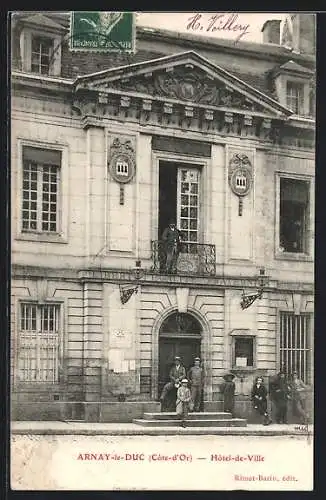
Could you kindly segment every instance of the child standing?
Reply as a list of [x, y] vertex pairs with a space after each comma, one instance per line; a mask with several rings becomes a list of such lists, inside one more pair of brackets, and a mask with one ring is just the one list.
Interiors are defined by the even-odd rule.
[[181, 426], [186, 428], [186, 419], [188, 415], [191, 399], [191, 393], [188, 387], [188, 379], [182, 379], [181, 384], [177, 391], [176, 410], [177, 414], [181, 419]]

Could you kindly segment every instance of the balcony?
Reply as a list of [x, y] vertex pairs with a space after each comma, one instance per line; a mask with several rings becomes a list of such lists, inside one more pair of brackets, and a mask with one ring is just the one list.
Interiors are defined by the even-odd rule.
[[194, 243], [181, 243], [172, 269], [167, 269], [166, 262], [167, 260], [165, 242], [158, 240], [151, 242], [152, 256], [152, 260], [153, 264], [151, 269], [153, 273], [185, 275], [208, 276], [214, 276], [216, 273], [216, 256], [215, 245]]

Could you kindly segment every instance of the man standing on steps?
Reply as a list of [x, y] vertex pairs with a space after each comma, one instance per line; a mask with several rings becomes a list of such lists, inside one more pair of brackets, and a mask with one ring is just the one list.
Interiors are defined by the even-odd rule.
[[194, 366], [191, 367], [188, 374], [188, 378], [190, 382], [191, 386], [191, 393], [193, 405], [193, 411], [198, 412], [200, 411], [201, 401], [204, 384], [204, 371], [201, 365], [201, 361], [199, 357], [196, 357], [194, 361]]
[[161, 395], [160, 399], [161, 403], [163, 403], [168, 393], [169, 392], [174, 388], [178, 389], [179, 388], [181, 384], [181, 380], [185, 378], [186, 376], [186, 371], [184, 367], [181, 363], [180, 357], [179, 356], [175, 356], [175, 365], [171, 368], [169, 376], [170, 380], [167, 384], [164, 385]]

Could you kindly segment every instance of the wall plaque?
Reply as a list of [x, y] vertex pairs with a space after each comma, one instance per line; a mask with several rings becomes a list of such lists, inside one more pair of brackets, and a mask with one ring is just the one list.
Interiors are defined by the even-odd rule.
[[170, 137], [160, 136], [153, 136], [152, 141], [152, 149], [158, 151], [163, 151], [187, 155], [194, 156], [204, 157], [209, 158], [211, 157], [211, 144], [203, 142], [186, 139]]
[[249, 194], [253, 185], [252, 166], [248, 156], [244, 154], [236, 153], [232, 157], [229, 163], [229, 184], [231, 189], [233, 193], [239, 197], [239, 216], [243, 215], [242, 214], [243, 204], [243, 197]]
[[123, 141], [119, 138], [115, 138], [112, 143], [109, 154], [109, 170], [112, 177], [116, 182], [124, 184], [130, 182], [133, 178], [135, 174], [136, 167], [135, 162], [135, 153], [134, 149], [130, 140]]

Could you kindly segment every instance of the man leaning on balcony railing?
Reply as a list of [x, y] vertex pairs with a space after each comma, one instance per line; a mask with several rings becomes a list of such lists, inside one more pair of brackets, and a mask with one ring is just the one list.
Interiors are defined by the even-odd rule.
[[174, 221], [170, 221], [169, 225], [163, 232], [162, 237], [165, 255], [165, 271], [169, 274], [176, 273], [177, 267], [177, 262], [178, 256], [180, 252], [180, 245], [182, 241], [181, 232], [177, 229]]

